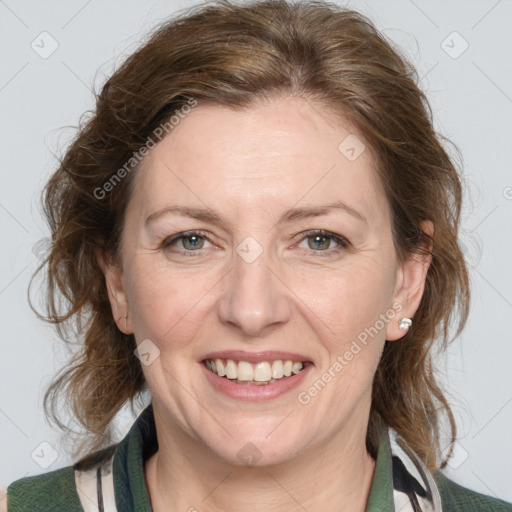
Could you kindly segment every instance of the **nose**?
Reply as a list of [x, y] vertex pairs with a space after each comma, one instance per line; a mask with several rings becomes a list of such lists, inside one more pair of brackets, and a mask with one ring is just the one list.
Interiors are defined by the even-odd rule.
[[290, 319], [291, 311], [289, 297], [286, 292], [288, 289], [275, 270], [271, 269], [264, 251], [254, 262], [248, 262], [238, 255], [235, 255], [232, 271], [228, 273], [225, 279], [223, 293], [217, 304], [217, 312], [219, 320], [224, 324], [235, 327], [249, 336], [255, 337], [264, 335], [270, 329], [286, 322]]

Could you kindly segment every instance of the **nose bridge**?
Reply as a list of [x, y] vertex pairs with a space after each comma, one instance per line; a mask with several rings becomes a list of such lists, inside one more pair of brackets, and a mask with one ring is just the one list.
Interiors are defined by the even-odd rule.
[[220, 321], [237, 327], [251, 336], [258, 336], [269, 325], [286, 322], [290, 315], [290, 306], [281, 282], [274, 274], [268, 248], [266, 251], [254, 238], [248, 237], [237, 246], [233, 262], [233, 269], [228, 275], [222, 296], [219, 302], [218, 312]]

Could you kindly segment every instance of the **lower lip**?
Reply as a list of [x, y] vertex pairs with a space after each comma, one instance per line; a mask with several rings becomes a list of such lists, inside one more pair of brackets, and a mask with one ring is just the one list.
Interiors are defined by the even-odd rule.
[[299, 385], [313, 366], [311, 363], [307, 365], [299, 373], [286, 378], [280, 379], [273, 383], [264, 385], [251, 385], [237, 384], [224, 377], [220, 377], [216, 374], [208, 369], [203, 363], [200, 363], [203, 372], [208, 380], [214, 388], [228, 396], [239, 400], [252, 401], [262, 401], [276, 398], [290, 391]]

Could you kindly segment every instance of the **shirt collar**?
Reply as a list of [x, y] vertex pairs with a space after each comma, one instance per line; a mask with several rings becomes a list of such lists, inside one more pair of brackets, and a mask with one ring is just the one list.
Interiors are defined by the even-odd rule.
[[114, 488], [116, 504], [117, 509], [127, 512], [152, 512], [144, 471], [144, 462], [151, 454], [157, 452], [158, 446], [152, 405], [150, 404], [139, 416], [125, 437], [119, 444], [114, 455], [113, 464]]
[[382, 427], [380, 431], [378, 443], [378, 448], [374, 473], [371, 489], [367, 503], [366, 512], [394, 512], [393, 482], [392, 477], [393, 473], [392, 462], [392, 455], [388, 431], [386, 427]]

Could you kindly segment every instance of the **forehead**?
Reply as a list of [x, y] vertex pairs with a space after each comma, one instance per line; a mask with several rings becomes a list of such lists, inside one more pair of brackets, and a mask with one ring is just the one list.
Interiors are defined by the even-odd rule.
[[197, 106], [181, 119], [168, 135], [149, 152], [135, 177], [134, 198], [144, 212], [176, 203], [227, 209], [248, 211], [266, 204], [287, 208], [298, 203], [305, 205], [340, 200], [364, 210], [367, 217], [378, 219], [388, 212], [388, 205], [374, 169], [370, 150], [351, 126], [337, 118], [323, 108], [301, 98], [293, 97], [272, 100], [243, 110], [236, 110], [219, 106]]

